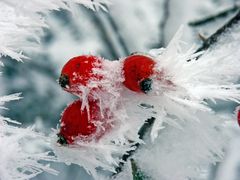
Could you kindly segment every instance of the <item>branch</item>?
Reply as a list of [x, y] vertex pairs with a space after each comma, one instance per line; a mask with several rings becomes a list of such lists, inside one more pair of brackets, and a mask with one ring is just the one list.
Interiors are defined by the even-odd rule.
[[134, 160], [135, 159], [130, 159], [132, 170], [133, 180], [144, 180], [149, 179], [139, 168]]
[[[97, 28], [102, 35], [101, 36], [106, 45], [110, 51], [111, 55], [113, 59], [116, 59], [121, 56], [126, 56], [130, 54], [128, 47], [124, 39], [119, 32], [119, 29], [114, 19], [111, 15], [111, 14], [104, 12], [100, 13], [90, 12], [91, 14], [91, 16], [97, 25], [99, 27]], [[110, 28], [106, 27], [106, 22], [109, 23], [110, 26], [112, 30], [113, 35], [109, 33], [109, 29]], [[116, 47], [116, 45], [113, 40], [112, 37], [113, 37], [117, 40], [119, 46], [118, 47]], [[119, 47], [120, 46], [123, 53], [124, 54], [119, 53]], [[104, 6], [107, 11], [108, 9], [108, 7]]]
[[105, 13], [106, 17], [109, 21], [109, 22], [113, 29], [115, 33], [114, 35], [115, 35], [120, 45], [121, 46], [125, 56], [129, 55], [130, 53], [129, 49], [128, 48], [127, 44], [124, 40], [124, 39], [120, 33], [119, 30], [119, 28], [113, 17], [112, 17], [110, 13], [106, 14], [108, 13]]
[[112, 57], [116, 59], [118, 56], [119, 58], [117, 51], [114, 47], [114, 46], [113, 42], [112, 42], [110, 37], [105, 26], [104, 27], [104, 23], [103, 23], [101, 18], [100, 15], [93, 12], [91, 12], [93, 16], [92, 17], [101, 35], [100, 36], [103, 40], [103, 41], [107, 47], [109, 51], [110, 52]]
[[[121, 159], [122, 159], [122, 162], [120, 162], [118, 167], [114, 170], [116, 170], [116, 173], [112, 174], [112, 178], [114, 179], [120, 172], [122, 172], [124, 166], [126, 161], [136, 152], [140, 145], [140, 143], [136, 143], [132, 146], [136, 148], [135, 149], [127, 152], [123, 155]], [[139, 138], [139, 139], [143, 139], [144, 137], [151, 127], [155, 120], [155, 118], [151, 117], [153, 118], [147, 119], [138, 132]]]
[[238, 11], [238, 13], [224, 25], [220, 28], [213, 34], [209, 37], [203, 42], [202, 46], [197, 49], [196, 52], [199, 52], [207, 49], [218, 41], [218, 38], [224, 34], [227, 30], [231, 28], [240, 21], [240, 11]]
[[188, 25], [193, 27], [198, 26], [204, 25], [216, 20], [220, 18], [222, 18], [228, 16], [228, 15], [233, 13], [237, 11], [239, 8], [239, 6], [238, 5], [234, 5], [233, 7], [226, 9], [216, 14], [212, 15], [209, 16], [199, 20], [193, 21], [188, 23]]
[[158, 47], [162, 47], [165, 46], [165, 29], [169, 16], [170, 12], [169, 14], [169, 6], [170, 0], [165, 0], [163, 6], [163, 16], [162, 21], [161, 21], [159, 26], [160, 28], [160, 46]]

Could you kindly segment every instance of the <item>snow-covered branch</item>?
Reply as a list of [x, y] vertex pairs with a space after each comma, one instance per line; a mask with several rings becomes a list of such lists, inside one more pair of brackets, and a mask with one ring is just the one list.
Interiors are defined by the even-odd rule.
[[198, 48], [196, 52], [197, 52], [208, 49], [210, 46], [217, 42], [219, 37], [223, 35], [226, 31], [232, 28], [233, 28], [233, 26], [239, 23], [240, 19], [240, 11], [238, 7], [234, 10], [236, 11], [237, 8], [238, 10], [239, 10], [236, 15], [220, 28], [213, 34], [205, 40], [203, 42], [202, 46], [199, 48]]

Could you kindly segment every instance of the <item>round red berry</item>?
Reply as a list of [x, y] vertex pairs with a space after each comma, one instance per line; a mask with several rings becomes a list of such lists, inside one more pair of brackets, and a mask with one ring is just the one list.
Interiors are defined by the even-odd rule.
[[240, 108], [238, 106], [237, 115], [238, 124], [240, 127]]
[[124, 82], [123, 82], [126, 87], [131, 90], [137, 92], [142, 92], [146, 93], [151, 90], [152, 81], [151, 77], [154, 73], [154, 67], [156, 63], [155, 62], [153, 59], [147, 56], [143, 55], [131, 55], [124, 60], [123, 65], [124, 78], [125, 78]]
[[110, 125], [107, 122], [108, 116], [105, 112], [101, 113], [101, 110], [99, 106], [98, 101], [89, 101], [88, 106], [90, 108], [85, 107], [84, 109], [80, 109], [82, 108], [82, 104], [81, 100], [76, 100], [65, 109], [62, 115], [61, 119], [60, 130], [59, 135], [58, 133], [59, 138], [58, 142], [61, 144], [72, 144], [74, 141], [76, 137], [77, 137], [84, 141], [98, 140], [109, 128]]
[[94, 80], [98, 80], [102, 78], [93, 70], [96, 69], [101, 68], [102, 63], [102, 59], [98, 57], [90, 55], [83, 55], [81, 56], [75, 57], [71, 59], [66, 63], [62, 69], [60, 78], [59, 79], [59, 83], [63, 89], [71, 93], [77, 94], [81, 93], [82, 90], [81, 90], [80, 86], [84, 86], [87, 87], [89, 82]]

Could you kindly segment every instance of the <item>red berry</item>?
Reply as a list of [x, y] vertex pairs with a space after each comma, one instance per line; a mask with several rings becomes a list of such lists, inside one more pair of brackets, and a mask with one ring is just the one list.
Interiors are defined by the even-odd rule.
[[[62, 115], [61, 120], [60, 129], [60, 133], [58, 134], [59, 138], [58, 142], [61, 144], [71, 144], [73, 143], [75, 138], [78, 137], [83, 140], [86, 141], [90, 141], [96, 139], [96, 140], [103, 136], [107, 129], [109, 129], [109, 126], [106, 121], [108, 119], [108, 115], [105, 113], [101, 114], [100, 108], [97, 101], [89, 101], [89, 113], [86, 107], [82, 110], [81, 111], [82, 103], [80, 100], [76, 100], [65, 109]], [[101, 126], [96, 125], [100, 122]]]
[[142, 92], [146, 93], [151, 90], [151, 86], [152, 82], [151, 76], [153, 75], [154, 71], [154, 69], [155, 61], [151, 58], [147, 56], [141, 55], [131, 55], [124, 60], [123, 68], [125, 81], [123, 82], [126, 87], [131, 90], [137, 92]]
[[102, 78], [94, 72], [94, 68], [101, 68], [102, 60], [102, 59], [95, 56], [87, 55], [83, 55], [81, 56], [75, 57], [69, 60], [64, 66], [62, 70], [61, 75], [59, 79], [59, 83], [64, 89], [65, 90], [71, 93], [79, 94], [82, 91], [78, 88], [81, 86], [87, 86], [90, 81], [93, 80], [98, 80]]
[[238, 106], [237, 111], [237, 116], [238, 124], [240, 127], [240, 108]]

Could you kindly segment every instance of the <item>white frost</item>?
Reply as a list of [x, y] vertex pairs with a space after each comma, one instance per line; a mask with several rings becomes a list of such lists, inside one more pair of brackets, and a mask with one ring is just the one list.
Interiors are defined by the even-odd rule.
[[[89, 143], [85, 143], [80, 140], [75, 142], [75, 145], [67, 147], [56, 147], [55, 151], [60, 160], [65, 162], [78, 164], [84, 168], [97, 179], [98, 173], [97, 168], [101, 168], [109, 171], [114, 172], [114, 168], [117, 164], [122, 153], [127, 151], [131, 146], [133, 142], [140, 142], [142, 146], [134, 157], [136, 161], [145, 173], [155, 179], [174, 180], [176, 179], [183, 180], [187, 178], [198, 178], [204, 174], [206, 166], [210, 163], [215, 163], [222, 160], [224, 153], [224, 149], [229, 138], [225, 122], [231, 120], [231, 118], [224, 118], [215, 113], [211, 108], [206, 100], [217, 102], [216, 100], [239, 102], [240, 98], [239, 84], [235, 84], [240, 71], [239, 54], [237, 47], [240, 37], [236, 34], [234, 41], [229, 42], [225, 40], [228, 45], [224, 44], [220, 44], [211, 48], [205, 52], [194, 53], [196, 48], [191, 48], [185, 51], [182, 50], [183, 44], [181, 37], [184, 31], [181, 27], [166, 49], [162, 48], [153, 50], [150, 53], [157, 63], [155, 71], [160, 72], [152, 76], [153, 82], [153, 90], [147, 94], [133, 92], [124, 87], [123, 83], [122, 68], [124, 58], [117, 61], [104, 61], [102, 69], [96, 69], [95, 73], [99, 74], [104, 78], [99, 81], [93, 80], [89, 82], [89, 88], [102, 86], [100, 90], [94, 94], [83, 93], [80, 99], [94, 98], [100, 100], [100, 106], [103, 111], [107, 109], [112, 113], [112, 118], [106, 121], [113, 124], [112, 130], [106, 133], [99, 142]], [[156, 118], [148, 138], [143, 142], [138, 135], [139, 130], [146, 120], [152, 117]], [[227, 38], [235, 33], [235, 28], [231, 32], [226, 34], [223, 38]]]
[[66, 0], [48, 0], [44, 1], [32, 0], [2, 0], [0, 3], [0, 56], [8, 56], [18, 61], [22, 61], [24, 59], [28, 57], [21, 52], [24, 50], [32, 50], [40, 41], [40, 37], [43, 33], [43, 28], [49, 27], [45, 21], [45, 14], [52, 10], [57, 10], [64, 9], [74, 11], [74, 5], [81, 4], [93, 10], [97, 9], [101, 9], [106, 10], [104, 5], [109, 4], [109, 0], [93, 0], [95, 1], [87, 0], [74, 0], [70, 1]]
[[[1, 142], [0, 151], [0, 179], [11, 179], [15, 180], [16, 179], [21, 180], [19, 179], [25, 180], [34, 177], [44, 171], [54, 174], [57, 174], [57, 172], [49, 167], [49, 165], [45, 165], [40, 162], [41, 160], [47, 162], [51, 161], [55, 161], [55, 157], [50, 155], [46, 150], [47, 144], [49, 144], [47, 139], [43, 136], [35, 132], [30, 128], [26, 128], [26, 129], [11, 125], [7, 124], [10, 123], [19, 124], [18, 122], [4, 117], [0, 116], [0, 144]], [[0, 105], [3, 106], [5, 102], [11, 101], [12, 100], [16, 100], [20, 99], [19, 93], [11, 95], [0, 97]]]

